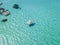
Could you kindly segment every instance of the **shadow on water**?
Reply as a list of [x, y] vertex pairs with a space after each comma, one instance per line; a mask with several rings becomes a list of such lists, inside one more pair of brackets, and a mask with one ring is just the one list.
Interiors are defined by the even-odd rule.
[[33, 23], [28, 26], [31, 27], [35, 25], [37, 23]]

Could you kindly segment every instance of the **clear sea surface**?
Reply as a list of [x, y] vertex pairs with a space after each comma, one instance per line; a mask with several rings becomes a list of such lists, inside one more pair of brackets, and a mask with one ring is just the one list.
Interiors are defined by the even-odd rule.
[[[3, 2], [3, 5], [0, 5], [0, 9], [1, 7], [6, 9], [7, 10], [8, 9], [10, 13], [10, 15], [9, 16], [5, 16], [0, 14], [0, 45], [60, 45], [60, 0], [0, 0], [0, 2]], [[30, 27], [25, 23], [29, 20], [31, 19], [34, 23], [36, 24]], [[20, 9], [15, 9], [13, 8], [13, 4], [17, 4], [21, 7], [21, 11]], [[6, 22], [1, 22], [2, 19], [8, 19], [8, 21]]]

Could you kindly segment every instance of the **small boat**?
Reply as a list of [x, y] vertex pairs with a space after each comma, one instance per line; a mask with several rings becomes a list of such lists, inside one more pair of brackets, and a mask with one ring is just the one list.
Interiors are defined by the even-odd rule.
[[9, 11], [6, 11], [1, 14], [7, 16], [11, 13]]
[[26, 24], [29, 25], [33, 24], [32, 23], [32, 20], [28, 20]]

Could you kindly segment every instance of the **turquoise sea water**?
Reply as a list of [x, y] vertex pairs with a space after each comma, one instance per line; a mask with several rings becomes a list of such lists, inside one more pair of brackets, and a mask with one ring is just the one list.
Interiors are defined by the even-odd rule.
[[[4, 16], [0, 15], [0, 45], [60, 45], [60, 0], [32, 0], [34, 1], [30, 0], [0, 0], [2, 3], [3, 1], [3, 5], [0, 6], [1, 7], [2, 7], [9, 10], [11, 14], [8, 16]], [[27, 25], [26, 26], [26, 22], [30, 19], [33, 20], [34, 23], [37, 23], [35, 25], [30, 27]], [[21, 9], [14, 9], [12, 8], [13, 4], [19, 4], [19, 6], [23, 9], [19, 10]], [[5, 22], [1, 22], [2, 19], [4, 19], [7, 18], [8, 20], [8, 21], [4, 23]]]

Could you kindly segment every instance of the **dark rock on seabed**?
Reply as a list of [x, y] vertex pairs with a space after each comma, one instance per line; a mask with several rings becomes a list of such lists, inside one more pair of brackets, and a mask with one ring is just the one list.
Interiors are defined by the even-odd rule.
[[5, 22], [9, 19], [3, 19], [2, 22]]
[[13, 8], [17, 9], [21, 9], [18, 4], [14, 4], [13, 7]]
[[4, 8], [0, 8], [0, 10], [6, 10]]

